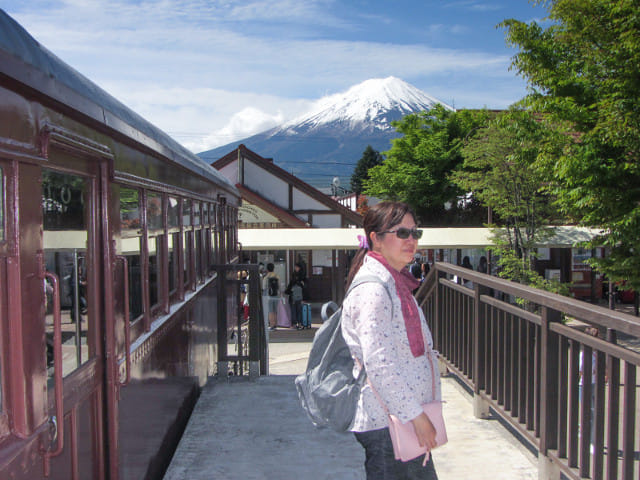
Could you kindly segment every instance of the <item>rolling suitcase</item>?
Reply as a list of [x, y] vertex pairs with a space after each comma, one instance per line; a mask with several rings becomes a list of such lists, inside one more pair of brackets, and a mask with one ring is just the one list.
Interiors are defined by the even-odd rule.
[[304, 303], [303, 301], [302, 306], [302, 324], [303, 328], [311, 328], [311, 304], [309, 303]]
[[276, 323], [278, 327], [291, 328], [291, 311], [289, 305], [284, 298], [281, 297], [278, 302], [277, 317]]

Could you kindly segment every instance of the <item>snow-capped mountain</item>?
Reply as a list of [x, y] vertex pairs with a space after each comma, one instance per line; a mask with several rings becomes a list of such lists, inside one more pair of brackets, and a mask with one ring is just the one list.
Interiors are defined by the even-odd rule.
[[353, 169], [368, 145], [379, 151], [387, 151], [391, 146], [391, 140], [398, 136], [390, 122], [411, 113], [430, 110], [437, 103], [450, 107], [400, 79], [393, 77], [382, 79], [371, 79], [352, 87], [345, 92], [324, 97], [318, 100], [313, 108], [306, 114], [260, 134], [198, 154], [202, 158], [211, 163], [242, 144], [264, 157], [273, 159], [276, 164], [314, 186], [321, 188], [328, 187], [333, 177], [339, 177], [342, 185], [348, 187]]
[[291, 120], [275, 130], [273, 134], [284, 134], [307, 133], [324, 126], [338, 124], [354, 131], [375, 130], [387, 131], [392, 129], [390, 122], [407, 114], [430, 109], [436, 104], [441, 102], [402, 80], [394, 77], [390, 77], [383, 79], [370, 79], [352, 87], [345, 92], [325, 97], [317, 101], [315, 107], [305, 115]]

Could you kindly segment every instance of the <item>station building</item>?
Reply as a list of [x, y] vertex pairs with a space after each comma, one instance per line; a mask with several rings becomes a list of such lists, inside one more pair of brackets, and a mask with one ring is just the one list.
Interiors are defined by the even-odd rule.
[[[362, 234], [362, 216], [351, 209], [357, 201], [344, 202], [327, 195], [276, 165], [272, 160], [263, 157], [241, 145], [211, 165], [217, 169], [238, 188], [242, 197], [242, 204], [239, 209], [238, 239], [241, 247], [241, 263], [273, 263], [276, 272], [286, 285], [296, 261], [304, 266], [309, 282], [309, 301], [316, 303], [342, 299], [345, 291], [343, 287], [351, 259], [358, 247], [357, 235]], [[586, 250], [575, 246], [592, 238], [593, 232], [588, 229], [569, 226], [556, 228], [556, 234], [539, 247], [536, 269], [541, 275], [571, 284], [571, 293], [578, 299], [599, 300], [602, 296], [602, 279], [593, 273], [584, 261], [593, 255], [602, 255], [602, 250]], [[441, 228], [426, 228], [417, 246], [423, 262], [444, 261], [460, 265], [464, 257], [468, 256], [475, 270], [482, 256], [491, 257], [486, 248], [492, 244], [490, 230], [486, 228]]]

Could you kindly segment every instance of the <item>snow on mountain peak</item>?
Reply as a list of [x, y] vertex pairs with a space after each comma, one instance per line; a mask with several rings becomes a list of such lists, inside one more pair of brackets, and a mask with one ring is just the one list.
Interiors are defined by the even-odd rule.
[[451, 107], [419, 90], [415, 87], [400, 79], [391, 76], [383, 79], [369, 79], [348, 89], [344, 92], [326, 96], [318, 100], [309, 112], [282, 125], [279, 131], [294, 134], [300, 129], [312, 130], [325, 124], [338, 123], [350, 128], [356, 128], [364, 123], [373, 124], [374, 128], [385, 130], [391, 128], [386, 113], [392, 113], [404, 115], [418, 111], [428, 110], [438, 103], [442, 103], [447, 109]]

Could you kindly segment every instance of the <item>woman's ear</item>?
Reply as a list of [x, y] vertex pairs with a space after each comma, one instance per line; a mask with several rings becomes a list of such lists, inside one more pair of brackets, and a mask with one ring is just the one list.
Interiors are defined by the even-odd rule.
[[371, 232], [369, 236], [370, 240], [371, 238], [371, 242], [370, 249], [372, 250], [375, 248], [380, 241], [380, 240], [376, 232]]

